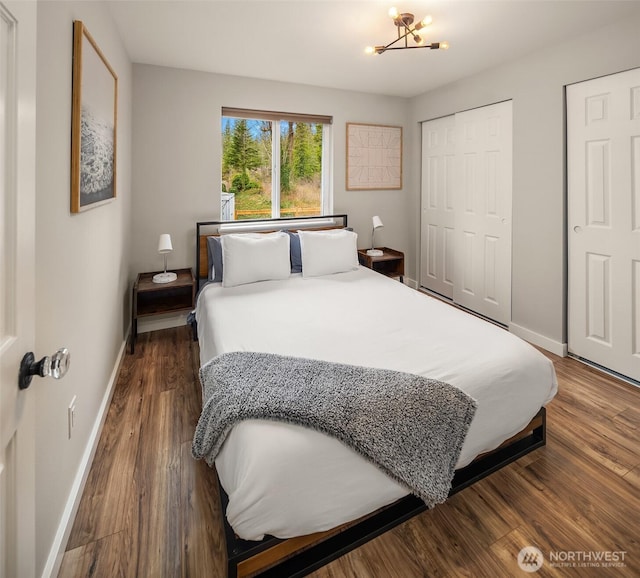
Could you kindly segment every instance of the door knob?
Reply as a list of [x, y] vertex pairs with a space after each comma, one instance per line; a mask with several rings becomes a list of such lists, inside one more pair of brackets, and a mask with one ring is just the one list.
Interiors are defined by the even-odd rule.
[[60, 348], [52, 357], [46, 356], [36, 362], [33, 352], [29, 352], [25, 354], [21, 362], [19, 373], [19, 381], [18, 385], [21, 390], [28, 388], [34, 375], [42, 377], [52, 376], [55, 379], [60, 379], [67, 373], [70, 363], [70, 354], [67, 348]]

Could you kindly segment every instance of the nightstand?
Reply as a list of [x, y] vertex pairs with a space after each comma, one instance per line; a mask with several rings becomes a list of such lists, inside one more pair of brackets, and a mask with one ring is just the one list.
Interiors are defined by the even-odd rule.
[[382, 274], [392, 277], [399, 277], [400, 282], [403, 282], [404, 270], [404, 254], [399, 251], [382, 246], [383, 256], [369, 256], [366, 249], [358, 250], [358, 258], [360, 264]]
[[192, 311], [195, 305], [195, 280], [192, 269], [187, 268], [173, 271], [177, 274], [177, 279], [172, 282], [162, 284], [153, 282], [152, 278], [157, 272], [140, 273], [133, 286], [132, 303], [132, 321], [130, 350], [133, 354], [138, 331], [138, 318], [162, 314]]

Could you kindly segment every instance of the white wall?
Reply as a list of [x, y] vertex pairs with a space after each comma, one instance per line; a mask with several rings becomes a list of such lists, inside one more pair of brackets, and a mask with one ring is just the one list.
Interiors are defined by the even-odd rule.
[[195, 258], [195, 223], [199, 220], [218, 219], [220, 214], [221, 152], [221, 106], [328, 115], [333, 116], [334, 161], [333, 166], [334, 213], [349, 213], [349, 223], [360, 234], [359, 247], [366, 247], [370, 242], [372, 216], [378, 214], [386, 226], [376, 234], [377, 242], [402, 250], [408, 250], [408, 237], [405, 221], [410, 196], [405, 183], [403, 191], [345, 191], [346, 121], [405, 126], [407, 103], [405, 99], [299, 85], [136, 64], [134, 68], [134, 122], [133, 129], [134, 177], [132, 272], [153, 271], [162, 267], [162, 260], [156, 251], [159, 233], [171, 233], [174, 250], [169, 259], [170, 267], [193, 267]]
[[[411, 157], [405, 160], [412, 173], [412, 186], [408, 190], [407, 218], [410, 232], [409, 247], [419, 247], [419, 196], [420, 172], [419, 154], [420, 122], [507, 99], [513, 99], [513, 208], [512, 329], [549, 347], [556, 349], [566, 342], [565, 297], [566, 293], [565, 218], [566, 193], [565, 184], [565, 143], [564, 86], [573, 83], [635, 67], [640, 66], [640, 3], [636, 15], [621, 22], [553, 47], [549, 47], [516, 62], [468, 78], [415, 98], [411, 101], [407, 134], [407, 148]], [[410, 259], [416, 264], [420, 253], [411, 251]]]
[[[37, 428], [36, 501], [37, 529], [37, 574], [41, 575], [55, 540], [68, 499], [127, 331], [129, 322], [131, 198], [131, 113], [132, 69], [108, 10], [103, 4], [95, 2], [40, 2], [38, 6], [36, 240], [37, 261], [36, 280], [36, 356], [51, 354], [60, 346], [67, 346], [71, 353], [71, 366], [65, 378], [59, 381], [48, 379], [36, 383]], [[117, 164], [117, 199], [107, 205], [79, 214], [70, 215], [70, 146], [72, 67], [72, 25], [74, 19], [82, 20], [119, 77]], [[76, 426], [71, 440], [67, 434], [67, 408], [74, 394], [77, 398]]]

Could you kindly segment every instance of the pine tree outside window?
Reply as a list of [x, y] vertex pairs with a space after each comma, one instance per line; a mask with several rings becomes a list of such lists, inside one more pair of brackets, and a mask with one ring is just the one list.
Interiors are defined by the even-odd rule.
[[221, 213], [223, 219], [249, 219], [308, 216], [328, 214], [332, 213], [331, 168], [331, 121], [330, 117], [223, 108], [222, 113], [222, 180]]

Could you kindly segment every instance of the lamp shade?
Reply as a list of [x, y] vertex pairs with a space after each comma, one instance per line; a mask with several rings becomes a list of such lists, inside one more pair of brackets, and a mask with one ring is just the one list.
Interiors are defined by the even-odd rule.
[[173, 250], [172, 245], [170, 234], [161, 234], [159, 239], [158, 248], [158, 252], [161, 254], [168, 253]]
[[379, 216], [372, 216], [372, 239], [371, 248], [366, 251], [367, 255], [373, 257], [380, 257], [384, 254], [383, 250], [375, 248], [375, 230], [384, 226], [382, 221]]
[[164, 256], [164, 271], [153, 276], [152, 281], [155, 283], [169, 283], [175, 281], [178, 275], [174, 272], [167, 272], [167, 254], [173, 251], [170, 234], [161, 234], [159, 238], [158, 247], [158, 252]]

